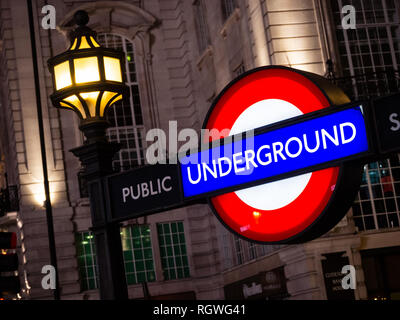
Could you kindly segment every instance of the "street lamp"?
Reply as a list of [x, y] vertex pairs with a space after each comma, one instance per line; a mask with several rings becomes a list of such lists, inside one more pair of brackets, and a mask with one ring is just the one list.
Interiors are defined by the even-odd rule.
[[48, 60], [49, 69], [52, 75], [55, 92], [51, 95], [51, 99], [54, 106], [58, 108], [74, 110], [82, 121], [80, 128], [88, 139], [94, 137], [90, 133], [94, 126], [107, 126], [105, 119], [106, 112], [111, 105], [130, 93], [128, 88], [125, 84], [126, 80], [125, 63], [125, 56], [124, 52], [118, 51], [100, 46], [96, 40], [96, 33], [87, 26], [89, 18], [85, 11], [78, 11], [75, 15], [75, 22], [79, 26], [71, 35], [71, 46], [67, 51]]
[[101, 47], [96, 40], [96, 33], [86, 26], [89, 21], [88, 14], [84, 11], [77, 11], [74, 17], [75, 21], [78, 26], [71, 34], [71, 46], [67, 51], [48, 60], [48, 64], [53, 80], [54, 92], [51, 96], [52, 104], [58, 108], [73, 110], [81, 120], [80, 129], [84, 134], [86, 138], [84, 145], [70, 151], [79, 158], [84, 168], [84, 177], [88, 182], [88, 186], [92, 219], [92, 230], [95, 236], [96, 249], [99, 273], [101, 299], [128, 299], [120, 234], [120, 225], [111, 221], [109, 209], [109, 196], [106, 191], [107, 189], [106, 176], [112, 173], [112, 160], [115, 154], [121, 148], [118, 144], [107, 142], [106, 130], [110, 125], [105, 119], [107, 111], [111, 105], [129, 95], [129, 91], [126, 85], [125, 58], [124, 52]]

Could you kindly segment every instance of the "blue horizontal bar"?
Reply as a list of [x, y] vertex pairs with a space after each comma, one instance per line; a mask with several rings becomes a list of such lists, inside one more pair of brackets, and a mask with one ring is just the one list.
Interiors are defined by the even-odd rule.
[[180, 159], [181, 173], [184, 198], [192, 197], [224, 189], [260, 181], [277, 176], [357, 155], [369, 151], [366, 125], [361, 105], [283, 127], [237, 141], [228, 142], [223, 145], [189, 155]]

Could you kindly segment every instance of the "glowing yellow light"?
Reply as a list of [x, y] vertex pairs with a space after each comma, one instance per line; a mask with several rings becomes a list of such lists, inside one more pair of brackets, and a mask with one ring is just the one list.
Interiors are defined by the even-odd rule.
[[72, 85], [71, 75], [70, 72], [69, 61], [66, 61], [54, 67], [55, 80], [56, 84], [56, 89], [59, 90]]
[[35, 200], [38, 205], [43, 206], [45, 201], [45, 196], [44, 192], [39, 192], [41, 193], [35, 193], [34, 196]]
[[[38, 185], [32, 186], [31, 187], [32, 194], [36, 203], [41, 207], [44, 207], [45, 202], [46, 198], [45, 196], [43, 184], [42, 185]], [[55, 203], [56, 199], [55, 194], [51, 192], [50, 195], [50, 201], [53, 203]]]
[[100, 108], [100, 115], [102, 118], [105, 114], [105, 109], [109, 101], [110, 103], [111, 101], [110, 105], [122, 99], [122, 95], [121, 95], [117, 93], [105, 91], [102, 97]]
[[81, 40], [79, 48], [77, 48], [78, 38], [75, 39], [73, 45], [72, 45], [70, 50], [76, 50], [76, 49], [80, 50], [85, 49], [89, 49], [95, 47], [100, 47], [99, 43], [91, 36], [90, 35], [90, 40], [92, 44], [92, 45], [88, 43], [86, 36], [82, 36], [84, 37], [81, 37]]
[[74, 59], [75, 76], [75, 80], [77, 84], [79, 84], [98, 81], [100, 80], [100, 75], [99, 70], [98, 61], [97, 57], [87, 57], [89, 58], [84, 58]]
[[261, 213], [256, 211], [255, 212], [254, 210], [253, 215], [255, 218], [259, 218], [261, 215]]
[[96, 105], [98, 97], [100, 93], [98, 90], [97, 92], [81, 93], [80, 95], [85, 101], [88, 107], [90, 114], [91, 117], [95, 117], [96, 115]]
[[93, 37], [90, 37], [92, 44], [96, 47], [100, 47], [100, 46]]
[[91, 47], [88, 42], [86, 38], [87, 37], [83, 37], [82, 36], [80, 45], [79, 50], [83, 49], [87, 49], [91, 48]]
[[122, 75], [121, 71], [120, 60], [116, 58], [108, 57], [104, 57], [104, 61], [105, 71], [106, 80], [113, 81], [122, 82]]
[[87, 115], [83, 106], [80, 99], [75, 95], [69, 97], [60, 102], [60, 105], [63, 107], [75, 110], [70, 106], [72, 105], [78, 110], [81, 115], [83, 119], [87, 119], [89, 117], [95, 117], [97, 116], [104, 117], [107, 105], [111, 105], [116, 102], [122, 99], [122, 95], [119, 93], [105, 91], [101, 97], [100, 106], [100, 110], [99, 114], [96, 114], [96, 108], [98, 99], [100, 95], [100, 90], [95, 92], [81, 93], [79, 97], [85, 101], [90, 113], [91, 114]]
[[[55, 106], [73, 110], [80, 115], [83, 120], [106, 116], [105, 115], [107, 107], [122, 99], [123, 92], [127, 89], [124, 83], [123, 69], [121, 65], [121, 59], [113, 57], [114, 54], [107, 50], [101, 51], [94, 48], [102, 47], [90, 33], [85, 33], [79, 38], [75, 38], [71, 47], [69, 61], [65, 61], [65, 56], [59, 56], [59, 58], [49, 61], [50, 66], [54, 65], [53, 61], [58, 61], [62, 58], [64, 62], [59, 64], [52, 69], [55, 82], [56, 91], [52, 96], [52, 101]], [[67, 87], [69, 90], [61, 90]], [[110, 91], [104, 90], [108, 87]], [[112, 83], [102, 83], [107, 81]]]
[[74, 41], [74, 42], [70, 50], [75, 50], [75, 49], [77, 45], [77, 39], [78, 41], [77, 37]]
[[[63, 100], [67, 102], [68, 102], [74, 106], [78, 109], [80, 113], [84, 120], [87, 117], [81, 102], [80, 101], [76, 95], [74, 95]], [[64, 107], [72, 109], [68, 104], [61, 102], [60, 101], [60, 105]]]

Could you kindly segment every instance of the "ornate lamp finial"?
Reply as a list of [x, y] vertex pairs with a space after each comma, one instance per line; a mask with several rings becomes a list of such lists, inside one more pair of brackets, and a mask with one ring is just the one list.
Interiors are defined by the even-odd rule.
[[89, 20], [89, 16], [87, 12], [83, 10], [80, 10], [75, 13], [74, 18], [75, 23], [80, 27], [86, 26], [88, 24]]

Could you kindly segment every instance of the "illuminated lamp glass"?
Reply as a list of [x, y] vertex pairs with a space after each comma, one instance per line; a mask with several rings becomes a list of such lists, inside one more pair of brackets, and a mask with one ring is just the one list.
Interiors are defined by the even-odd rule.
[[72, 85], [72, 81], [70, 72], [69, 61], [66, 61], [55, 66], [54, 69], [55, 79], [56, 85], [56, 89], [59, 90]]
[[122, 77], [120, 60], [116, 58], [108, 57], [104, 57], [104, 63], [106, 80], [121, 82], [122, 82]]
[[125, 68], [125, 62], [126, 60], [124, 52], [102, 47], [96, 40], [96, 33], [86, 26], [88, 19], [82, 19], [82, 15], [78, 22], [79, 27], [72, 32], [70, 48], [65, 52], [57, 56], [52, 58], [48, 61], [49, 69], [53, 77], [54, 93], [50, 96], [54, 106], [75, 111], [83, 122], [81, 124], [97, 122], [104, 122], [107, 110], [111, 105], [120, 100], [129, 96], [129, 89], [126, 85]]
[[81, 84], [91, 82], [99, 81], [100, 79], [98, 60], [98, 58], [96, 57], [88, 57], [86, 58], [74, 59], [75, 81], [77, 84]]

